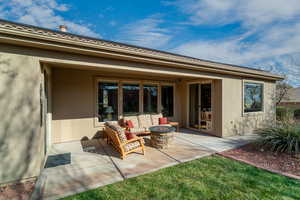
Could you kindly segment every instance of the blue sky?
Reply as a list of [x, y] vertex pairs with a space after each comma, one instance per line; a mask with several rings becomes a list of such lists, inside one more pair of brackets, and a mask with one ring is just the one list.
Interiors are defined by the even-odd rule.
[[249, 1], [231, 0], [144, 0], [124, 0], [120, 1], [104, 0], [91, 0], [87, 1], [77, 0], [0, 0], [0, 18], [53, 29], [57, 29], [59, 25], [64, 24], [68, 26], [70, 32], [78, 34], [116, 41], [157, 49], [168, 51], [199, 58], [262, 69], [286, 75], [288, 82], [294, 86], [300, 87], [300, 5], [299, 0], [253, 0]]

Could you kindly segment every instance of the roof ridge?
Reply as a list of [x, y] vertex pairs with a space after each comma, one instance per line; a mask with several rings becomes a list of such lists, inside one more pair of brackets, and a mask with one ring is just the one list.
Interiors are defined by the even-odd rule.
[[[170, 58], [183, 59], [186, 61], [195, 62], [205, 62], [215, 64], [219, 64], [237, 68], [246, 69], [257, 71], [266, 72], [270, 71], [255, 68], [219, 62], [202, 59], [192, 57], [178, 54], [170, 52], [154, 49], [118, 42], [107, 40], [86, 36], [71, 33], [63, 32], [46, 28], [31, 25], [0, 19], [0, 27], [2, 27], [16, 30], [28, 32], [37, 34], [50, 36], [55, 37], [59, 37], [65, 39], [93, 44], [124, 49], [133, 51], [141, 53], [148, 53], [159, 56], [159, 55], [168, 57]], [[197, 63], [202, 64], [204, 63]]]

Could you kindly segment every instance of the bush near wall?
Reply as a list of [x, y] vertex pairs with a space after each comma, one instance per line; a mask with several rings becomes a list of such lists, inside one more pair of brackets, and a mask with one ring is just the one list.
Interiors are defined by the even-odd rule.
[[296, 109], [295, 111], [294, 109], [294, 118], [299, 120], [300, 118], [300, 109]]
[[295, 114], [294, 113], [295, 110], [294, 109], [280, 106], [279, 106], [277, 107], [276, 108], [276, 119], [279, 121], [288, 121], [293, 119]]

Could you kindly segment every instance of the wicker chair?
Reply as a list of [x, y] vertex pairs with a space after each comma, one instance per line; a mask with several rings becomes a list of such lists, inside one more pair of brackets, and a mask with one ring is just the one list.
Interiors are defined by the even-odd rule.
[[107, 137], [107, 142], [113, 146], [121, 155], [121, 157], [123, 160], [127, 154], [134, 152], [142, 152], [144, 156], [145, 154], [145, 150], [143, 138], [137, 136], [132, 139], [128, 140], [127, 139], [125, 134], [125, 130], [118, 125], [113, 124], [106, 124], [105, 128], [105, 132]]

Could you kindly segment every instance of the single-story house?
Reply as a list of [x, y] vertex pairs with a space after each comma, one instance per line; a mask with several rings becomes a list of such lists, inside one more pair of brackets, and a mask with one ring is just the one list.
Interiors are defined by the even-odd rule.
[[85, 137], [90, 138], [101, 136], [106, 121], [121, 119], [125, 115], [144, 113], [162, 113], [171, 120], [178, 122], [181, 127], [189, 128], [220, 137], [251, 133], [255, 128], [275, 123], [275, 84], [277, 80], [283, 80], [282, 76], [259, 70], [227, 64], [198, 59], [166, 52], [72, 34], [62, 31], [57, 31], [1, 20], [0, 25], [0, 156], [0, 183], [7, 183], [38, 176], [43, 166], [48, 151], [52, 144], [80, 140]]
[[288, 89], [287, 93], [286, 94], [283, 98], [281, 102], [280, 101], [279, 105], [282, 106], [294, 109], [300, 109], [300, 87], [296, 87], [298, 88], [292, 88]]

